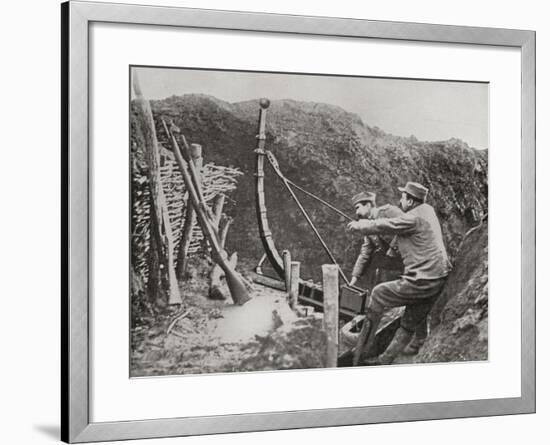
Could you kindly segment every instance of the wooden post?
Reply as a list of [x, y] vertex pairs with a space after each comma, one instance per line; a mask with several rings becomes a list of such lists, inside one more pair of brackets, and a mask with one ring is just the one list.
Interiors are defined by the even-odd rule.
[[285, 288], [288, 294], [290, 295], [291, 285], [291, 256], [290, 251], [286, 250], [285, 249], [282, 253], [283, 257], [283, 261], [285, 280]]
[[225, 202], [225, 195], [223, 194], [219, 194], [214, 198], [214, 202], [212, 206], [214, 215], [214, 225], [216, 229], [219, 229], [220, 223], [222, 217], [224, 204]]
[[226, 241], [228, 233], [229, 228], [233, 221], [232, 217], [228, 217], [224, 216], [223, 220], [221, 223], [221, 228], [219, 228], [218, 232], [219, 234], [220, 244], [222, 248], [225, 248]]
[[[193, 237], [193, 229], [196, 223], [196, 213], [194, 208], [191, 204], [189, 196], [185, 208], [185, 215], [183, 224], [181, 240], [179, 246], [177, 261], [177, 268], [176, 273], [178, 280], [182, 281], [184, 280], [189, 260], [188, 259], [188, 253]], [[191, 144], [190, 151], [191, 162], [195, 165], [196, 169], [199, 174], [199, 179], [202, 180], [200, 173], [203, 165], [202, 148], [200, 144]]]
[[[153, 117], [149, 101], [143, 97], [137, 73], [133, 71], [132, 76], [133, 87], [136, 97], [136, 102], [138, 110], [137, 117], [138, 126], [143, 135], [147, 172], [151, 196], [151, 239], [149, 263], [148, 296], [150, 300], [162, 305], [169, 303], [181, 303], [181, 298], [177, 281], [173, 272], [173, 258], [170, 249], [173, 241], [171, 229], [167, 215], [166, 203], [160, 176], [160, 155]], [[168, 302], [164, 294], [165, 290], [162, 285], [164, 275], [160, 265], [166, 268], [168, 291]], [[165, 244], [163, 238], [163, 227], [167, 243]]]
[[174, 242], [173, 235], [168, 212], [168, 207], [163, 193], [161, 199], [161, 205], [163, 213], [163, 220], [165, 232], [167, 257], [169, 289], [168, 303], [171, 305], [174, 304], [182, 304], [182, 300], [178, 284], [175, 267], [174, 254], [175, 247]]
[[[210, 278], [209, 297], [212, 299], [220, 299], [218, 300], [226, 299], [222, 286], [222, 278], [225, 277], [225, 273], [218, 263], [214, 263], [210, 273]], [[220, 242], [220, 247], [225, 249], [225, 244], [229, 227], [233, 220], [225, 217], [222, 223], [222, 228], [218, 231]], [[236, 268], [238, 256], [237, 257], [237, 252], [235, 252], [230, 256], [229, 263], [234, 270]]]
[[322, 266], [323, 282], [323, 302], [324, 310], [323, 327], [326, 333], [327, 339], [326, 367], [337, 367], [338, 351], [338, 326], [339, 310], [338, 306], [339, 288], [338, 278], [339, 276], [339, 269], [337, 265], [331, 264]]
[[290, 285], [289, 300], [289, 304], [292, 309], [295, 309], [298, 303], [299, 288], [300, 272], [300, 262], [296, 261], [290, 261]]

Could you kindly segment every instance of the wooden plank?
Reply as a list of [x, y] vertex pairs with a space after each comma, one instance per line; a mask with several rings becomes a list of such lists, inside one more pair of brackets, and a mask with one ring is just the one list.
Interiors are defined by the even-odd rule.
[[283, 259], [283, 263], [285, 278], [285, 287], [287, 292], [290, 292], [291, 282], [291, 254], [289, 250], [283, 250], [282, 255]]
[[323, 324], [323, 328], [326, 334], [327, 341], [326, 358], [326, 367], [337, 367], [338, 353], [339, 316], [338, 306], [339, 294], [339, 285], [338, 281], [339, 271], [339, 266], [332, 264], [322, 265], [323, 283], [323, 305], [324, 311]]
[[300, 273], [300, 262], [296, 261], [290, 261], [290, 281], [289, 304], [292, 309], [293, 309], [297, 306], [298, 302], [299, 291]]

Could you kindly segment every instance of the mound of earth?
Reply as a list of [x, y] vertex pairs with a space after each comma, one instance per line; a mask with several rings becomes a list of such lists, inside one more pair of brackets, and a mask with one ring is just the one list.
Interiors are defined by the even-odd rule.
[[414, 359], [416, 363], [462, 361], [471, 361], [488, 360], [488, 232], [487, 221], [468, 233], [465, 237], [443, 293], [431, 313], [431, 332], [426, 342]]
[[[418, 181], [430, 187], [429, 200], [438, 213], [451, 257], [455, 255], [462, 236], [487, 210], [487, 151], [473, 148], [458, 139], [422, 143], [413, 137], [404, 138], [388, 134], [363, 122], [357, 115], [331, 105], [289, 100], [272, 101], [268, 110], [266, 147], [276, 155], [282, 171], [293, 181], [350, 214], [352, 210], [349, 199], [359, 191], [372, 190], [378, 193], [379, 204], [396, 203], [400, 197], [397, 187], [408, 181]], [[258, 262], [263, 252], [258, 236], [255, 208], [254, 174], [258, 108], [258, 100], [236, 103], [229, 103], [204, 95], [184, 95], [151, 102], [161, 144], [164, 133], [160, 127], [161, 118], [174, 121], [190, 142], [202, 144], [205, 161], [220, 165], [236, 167], [244, 173], [232, 197], [234, 201], [226, 203], [226, 212], [235, 220], [228, 242], [228, 250], [239, 250], [239, 258]], [[294, 260], [302, 261], [302, 278], [320, 280], [320, 266], [328, 260], [304, 218], [273, 172], [266, 167], [266, 200], [271, 230], [279, 251], [290, 249]], [[348, 273], [351, 269], [361, 242], [360, 237], [351, 237], [344, 231], [346, 220], [307, 197], [300, 195], [304, 205], [339, 262]], [[138, 154], [143, 142], [132, 132], [132, 141]]]

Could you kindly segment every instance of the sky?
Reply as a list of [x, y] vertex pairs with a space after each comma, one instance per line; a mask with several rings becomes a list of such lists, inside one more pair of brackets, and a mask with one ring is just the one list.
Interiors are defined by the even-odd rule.
[[359, 115], [365, 124], [378, 127], [387, 133], [407, 137], [413, 135], [423, 141], [436, 141], [459, 138], [478, 150], [488, 148], [488, 113], [489, 85], [485, 83], [358, 77], [210, 70], [199, 70], [179, 68], [140, 67], [132, 69], [138, 73], [144, 96], [149, 99], [162, 99], [170, 96], [197, 93], [206, 94], [231, 103], [266, 97], [271, 100], [288, 99], [332, 104]]

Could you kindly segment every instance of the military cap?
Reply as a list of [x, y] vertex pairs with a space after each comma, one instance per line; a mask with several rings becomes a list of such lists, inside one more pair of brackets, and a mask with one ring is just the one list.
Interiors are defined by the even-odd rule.
[[372, 192], [361, 192], [352, 197], [352, 205], [354, 206], [359, 203], [363, 203], [370, 202], [374, 205], [375, 205], [376, 198], [376, 194]]
[[414, 197], [423, 202], [425, 202], [428, 192], [428, 188], [427, 188], [420, 184], [415, 182], [409, 182], [403, 187], [398, 187], [399, 190], [408, 194]]

